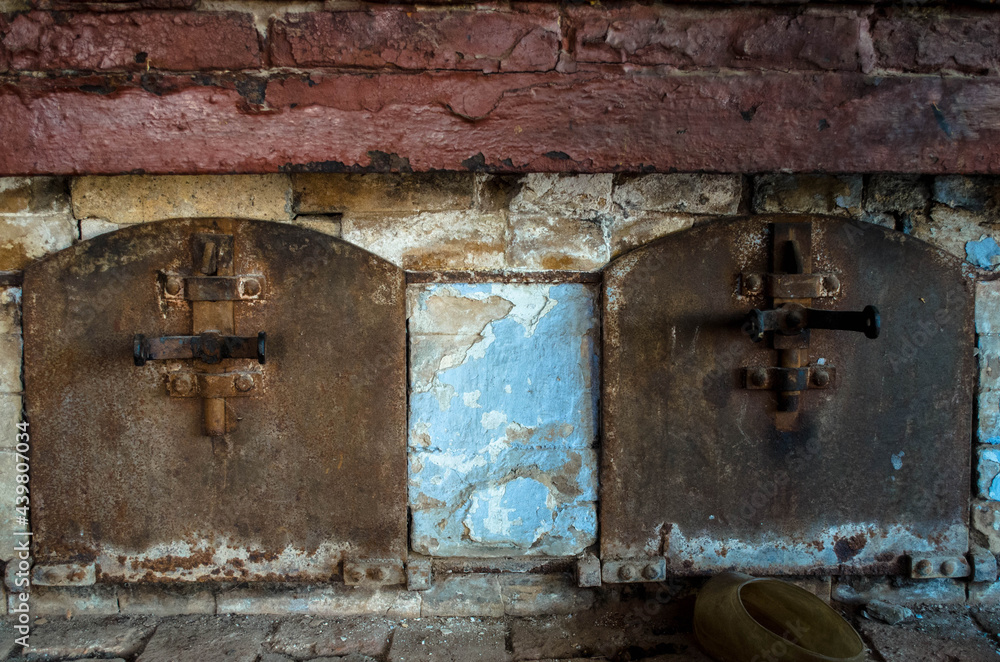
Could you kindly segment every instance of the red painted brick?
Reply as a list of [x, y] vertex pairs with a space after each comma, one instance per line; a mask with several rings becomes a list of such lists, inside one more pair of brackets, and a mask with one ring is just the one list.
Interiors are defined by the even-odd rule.
[[132, 11], [146, 9], [191, 9], [197, 4], [197, 0], [61, 0], [31, 0], [30, 4], [34, 8], [44, 10], [55, 10], [101, 12], [109, 12]]
[[6, 60], [12, 70], [85, 70], [106, 71], [123, 70], [146, 71], [148, 65], [151, 70], [185, 71], [238, 69], [256, 67], [261, 64], [257, 33], [250, 14], [213, 12], [137, 12], [102, 14], [80, 13], [53, 13], [36, 11], [19, 15], [6, 22], [0, 22], [0, 63]]
[[567, 33], [575, 35], [574, 48], [577, 61], [591, 63], [630, 63], [644, 65], [669, 65], [679, 67], [711, 67], [792, 70], [860, 70], [863, 47], [861, 36], [867, 22], [853, 9], [795, 12], [784, 10], [750, 8], [705, 10], [667, 5], [631, 5], [603, 7], [575, 7], [567, 10]]
[[162, 80], [160, 96], [140, 88], [137, 81], [122, 87], [103, 87], [94, 79], [81, 91], [79, 79], [26, 79], [0, 85], [0, 132], [6, 143], [0, 154], [0, 174], [121, 173], [140, 169], [150, 173], [271, 172], [280, 170], [409, 169], [600, 172], [641, 169], [727, 172], [788, 171], [970, 173], [1000, 174], [1000, 124], [994, 121], [1000, 104], [1000, 79], [894, 76], [872, 78], [853, 73], [763, 74], [653, 74], [612, 72], [481, 75], [461, 72], [293, 77], [272, 80], [266, 88], [266, 105], [253, 104], [230, 83], [212, 87], [178, 76]]
[[557, 11], [551, 7], [529, 11], [420, 10], [392, 7], [375, 10], [288, 14], [273, 21], [269, 30], [271, 61], [276, 66], [299, 67], [398, 67], [404, 69], [438, 69], [516, 72], [548, 71], [555, 68], [560, 44], [560, 35]]
[[969, 11], [944, 13], [939, 10], [888, 10], [886, 16], [876, 19], [872, 35], [880, 68], [910, 72], [935, 73], [943, 69], [976, 74], [990, 73], [995, 75], [1000, 72], [1000, 14], [994, 11]]

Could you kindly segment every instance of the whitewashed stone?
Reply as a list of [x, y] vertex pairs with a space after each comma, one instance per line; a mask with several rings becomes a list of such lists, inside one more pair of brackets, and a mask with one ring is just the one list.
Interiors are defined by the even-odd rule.
[[678, 173], [670, 174], [618, 175], [612, 197], [617, 206], [626, 211], [654, 211], [692, 214], [733, 215], [738, 213], [743, 190], [743, 179], [741, 175], [721, 174]]
[[587, 217], [599, 213], [606, 213], [611, 211], [613, 174], [569, 174], [531, 173], [522, 177], [520, 190], [509, 203], [511, 212], [517, 214], [548, 214], [558, 216]]

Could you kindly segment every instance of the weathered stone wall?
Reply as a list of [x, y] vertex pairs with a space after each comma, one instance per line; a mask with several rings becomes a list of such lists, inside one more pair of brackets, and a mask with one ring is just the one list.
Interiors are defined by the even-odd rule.
[[[555, 174], [416, 173], [0, 178], [0, 270], [7, 285], [0, 294], [0, 427], [9, 431], [0, 449], [9, 460], [0, 469], [0, 500], [13, 502], [12, 434], [21, 411], [21, 354], [18, 273], [28, 262], [123, 225], [174, 218], [235, 216], [302, 225], [343, 238], [409, 269], [410, 418], [409, 449], [412, 551], [437, 558], [580, 555], [596, 541], [599, 365], [598, 272], [614, 257], [669, 233], [734, 215], [777, 212], [838, 215], [912, 234], [965, 259], [978, 269], [977, 318], [980, 367], [976, 494], [972, 512], [975, 542], [1000, 554], [1000, 408], [996, 338], [1000, 336], [1000, 280], [994, 280], [1000, 252], [994, 239], [1000, 212], [1000, 179], [988, 177], [899, 175]], [[476, 574], [436, 581], [431, 592], [408, 594], [384, 590], [345, 592], [335, 587], [270, 592], [247, 588], [195, 589], [179, 592], [101, 587], [37, 588], [38, 610], [136, 613], [296, 611], [327, 614], [492, 615], [570, 611], [590, 603], [594, 594], [562, 579], [516, 579]], [[854, 602], [890, 595], [905, 601], [965, 601], [964, 583], [940, 580], [904, 587], [845, 579], [824, 585], [837, 599]], [[13, 523], [0, 520], [0, 558], [11, 557]], [[990, 600], [1000, 586], [980, 587], [968, 599]]]

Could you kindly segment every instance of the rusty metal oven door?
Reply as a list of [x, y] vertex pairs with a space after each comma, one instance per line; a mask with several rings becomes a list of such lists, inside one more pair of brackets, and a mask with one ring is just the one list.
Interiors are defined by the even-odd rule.
[[96, 564], [100, 581], [238, 580], [325, 580], [340, 572], [341, 562], [376, 568], [378, 583], [401, 581], [406, 549], [405, 320], [403, 271], [379, 258], [332, 237], [288, 225], [227, 219], [172, 221], [135, 226], [78, 244], [28, 268], [24, 284], [26, 402], [34, 446], [31, 486], [35, 561], [41, 565]]
[[959, 260], [908, 236], [871, 225], [826, 218], [756, 217], [704, 224], [618, 258], [605, 273], [603, 354], [604, 360], [601, 548], [605, 581], [642, 581], [665, 574], [695, 574], [731, 569], [762, 573], [907, 573], [907, 558], [961, 556], [967, 549], [973, 370], [973, 283]]

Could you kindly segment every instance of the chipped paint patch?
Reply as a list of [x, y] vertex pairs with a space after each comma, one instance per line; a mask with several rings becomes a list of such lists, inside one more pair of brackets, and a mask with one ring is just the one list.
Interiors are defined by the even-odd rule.
[[591, 285], [575, 284], [419, 284], [408, 289], [410, 343], [409, 501], [413, 515], [412, 546], [416, 552], [441, 556], [573, 555], [596, 541], [597, 458], [593, 447], [596, 439], [598, 379], [596, 291]]

